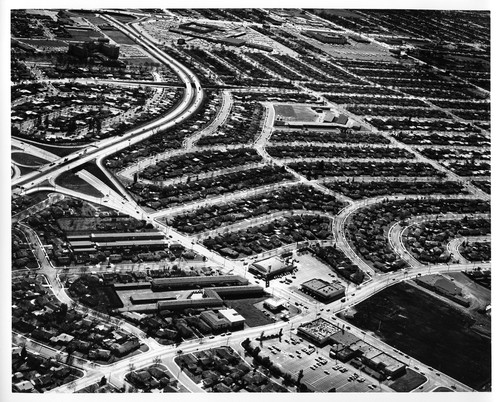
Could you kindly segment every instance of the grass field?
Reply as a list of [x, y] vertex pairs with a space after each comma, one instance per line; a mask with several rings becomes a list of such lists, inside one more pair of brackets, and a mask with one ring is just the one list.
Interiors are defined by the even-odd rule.
[[102, 171], [94, 162], [88, 162], [83, 165], [82, 164], [82, 169], [86, 169], [85, 170], [93, 175], [100, 180], [110, 188], [119, 194], [123, 193], [115, 186], [115, 185]]
[[254, 304], [263, 301], [269, 297], [262, 297], [260, 298], [256, 298], [233, 300], [224, 300], [226, 304], [237, 311], [241, 315], [245, 318], [246, 324], [250, 327], [261, 326], [269, 324], [275, 322], [263, 314], [262, 311], [255, 307]]
[[397, 392], [409, 392], [426, 382], [426, 377], [415, 371], [411, 369], [407, 368], [406, 370], [406, 374], [396, 379], [392, 384], [388, 385]]
[[69, 28], [66, 30], [70, 33], [72, 40], [79, 41], [89, 41], [91, 37], [92, 38], [97, 37], [103, 37], [102, 33], [97, 31], [77, 30]]
[[352, 318], [345, 318], [359, 328], [373, 332], [385, 342], [424, 363], [435, 368], [475, 389], [480, 389], [491, 381], [491, 341], [473, 331], [474, 320], [469, 316], [448, 303], [443, 301], [408, 284], [401, 283], [388, 288], [356, 306], [356, 312]]
[[71, 172], [65, 172], [56, 178], [56, 184], [69, 189], [81, 192], [88, 195], [96, 197], [103, 197], [104, 195], [84, 180], [77, 176]]
[[292, 121], [317, 121], [318, 117], [316, 113], [312, 111], [309, 107], [302, 106], [288, 105], [274, 105], [275, 113], [276, 111], [276, 116], [281, 116], [287, 120]]
[[67, 43], [59, 40], [33, 39], [26, 39], [21, 41], [25, 43], [33, 46], [36, 47], [67, 47], [68, 45]]
[[131, 39], [120, 31], [114, 30], [103, 30], [106, 36], [107, 36], [119, 44], [131, 45], [135, 45], [137, 43]]
[[46, 160], [23, 152], [13, 152], [11, 155], [11, 159], [16, 163], [28, 166], [36, 167], [44, 165], [50, 162]]
[[439, 387], [435, 389], [434, 388], [433, 392], [452, 392], [454, 391], [446, 387]]
[[129, 57], [131, 58], [126, 57], [122, 59], [126, 60], [129, 64], [134, 65], [143, 65], [147, 63], [156, 63], [157, 61], [149, 57]]

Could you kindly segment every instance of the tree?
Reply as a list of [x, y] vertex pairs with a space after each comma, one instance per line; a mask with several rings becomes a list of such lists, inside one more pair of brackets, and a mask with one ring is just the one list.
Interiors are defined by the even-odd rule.
[[101, 131], [101, 123], [100, 119], [97, 119], [96, 117], [95, 122], [95, 131], [99, 134]]
[[24, 361], [27, 358], [28, 354], [26, 347], [26, 345], [23, 345], [20, 356]]
[[301, 369], [298, 374], [297, 381], [297, 385], [299, 385], [304, 375], [303, 370], [304, 369]]
[[257, 348], [253, 349], [252, 354], [253, 358], [254, 357], [258, 356], [261, 350], [259, 347], [255, 347]]
[[250, 344], [250, 339], [247, 337], [242, 343], [243, 348], [246, 349], [247, 349]]
[[270, 367], [271, 363], [271, 361], [269, 357], [270, 356], [266, 356], [262, 358], [261, 363], [264, 367]]
[[66, 317], [66, 315], [68, 311], [68, 305], [66, 303], [62, 303], [60, 308], [59, 313], [62, 318]]
[[67, 128], [67, 132], [69, 133], [73, 133], [76, 129], [77, 128], [76, 121], [73, 119], [71, 119], [68, 124]]
[[107, 380], [105, 376], [103, 376], [100, 381], [99, 384], [99, 386], [103, 386], [107, 384]]

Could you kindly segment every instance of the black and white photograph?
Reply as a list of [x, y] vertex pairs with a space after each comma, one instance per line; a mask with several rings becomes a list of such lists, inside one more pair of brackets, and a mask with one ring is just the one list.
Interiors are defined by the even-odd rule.
[[393, 7], [340, 2], [254, 3], [189, 6], [180, 2], [75, 3], [61, 1], [3, 5], [5, 57], [2, 66], [6, 79], [3, 122], [11, 121], [4, 133], [4, 183], [6, 200], [3, 238], [5, 330], [3, 339], [6, 400], [19, 400], [25, 394], [55, 394], [66, 399], [76, 394], [115, 393], [118, 401], [136, 394], [190, 393], [197, 401], [208, 393], [264, 393], [292, 393], [294, 399], [334, 392], [340, 401], [401, 396], [444, 398], [492, 400], [492, 383], [491, 104], [490, 93], [492, 2], [433, 2], [392, 3]]

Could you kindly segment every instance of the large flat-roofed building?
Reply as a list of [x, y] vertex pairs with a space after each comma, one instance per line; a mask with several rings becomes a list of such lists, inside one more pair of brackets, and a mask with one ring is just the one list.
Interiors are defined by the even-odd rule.
[[393, 377], [397, 377], [399, 375], [403, 374], [406, 370], [406, 365], [402, 362], [384, 353], [381, 353], [370, 359], [370, 365], [378, 370], [376, 371], [382, 371], [385, 375]]
[[222, 275], [220, 276], [201, 276], [191, 277], [169, 278], [165, 278], [153, 279], [151, 282], [152, 291], [158, 291], [172, 289], [191, 289], [220, 286], [242, 286], [248, 284], [248, 280], [238, 275]]
[[115, 249], [122, 248], [143, 247], [147, 247], [149, 249], [165, 249], [168, 244], [167, 240], [163, 239], [157, 240], [126, 240], [122, 241], [102, 242], [96, 242], [95, 245], [98, 249], [103, 250]]
[[230, 324], [230, 328], [233, 329], [243, 329], [245, 321], [245, 318], [239, 314], [236, 310], [232, 309], [225, 309], [223, 310], [219, 310], [219, 314], [227, 320]]
[[322, 346], [328, 343], [333, 335], [339, 332], [340, 330], [337, 326], [326, 320], [321, 318], [316, 319], [316, 320], [300, 325], [297, 330], [297, 334], [311, 341], [317, 345]]
[[294, 267], [292, 264], [288, 264], [283, 260], [277, 257], [272, 257], [266, 259], [255, 262], [249, 266], [249, 272], [267, 279], [270, 279], [280, 274], [294, 271]]
[[332, 335], [331, 338], [332, 343], [336, 344], [340, 344], [346, 347], [350, 346], [360, 340], [358, 337], [351, 333], [344, 330], [339, 330], [339, 331]]
[[156, 305], [156, 310], [160, 311], [163, 310], [183, 310], [187, 308], [192, 308], [194, 309], [199, 308], [222, 307], [224, 303], [220, 297], [215, 293], [211, 294], [207, 292], [203, 298], [194, 298], [196, 299], [189, 298], [174, 300], [166, 300], [158, 301]]
[[244, 285], [240, 286], [234, 286], [214, 287], [208, 288], [215, 292], [220, 296], [225, 298], [240, 297], [260, 296], [264, 291], [263, 287], [256, 285]]
[[314, 297], [321, 301], [326, 302], [331, 302], [339, 299], [345, 296], [345, 287], [339, 284], [329, 283], [321, 279], [314, 278], [301, 284], [302, 290], [310, 294]]
[[127, 240], [147, 240], [162, 239], [165, 237], [163, 233], [158, 231], [150, 231], [146, 232], [120, 232], [116, 233], [110, 232], [96, 233], [92, 233], [89, 237], [91, 241], [98, 242], [126, 241]]
[[142, 304], [156, 302], [166, 300], [177, 300], [179, 296], [178, 292], [171, 291], [167, 292], [153, 292], [134, 294], [130, 296], [130, 299], [133, 304]]
[[168, 244], [163, 233], [158, 231], [150, 231], [146, 232], [119, 232], [115, 233], [111, 232], [93, 233], [86, 235], [73, 235], [66, 237], [69, 243], [74, 252], [81, 252], [85, 249], [93, 248], [99, 250], [111, 250], [116, 249], [138, 247], [148, 249], [165, 249]]

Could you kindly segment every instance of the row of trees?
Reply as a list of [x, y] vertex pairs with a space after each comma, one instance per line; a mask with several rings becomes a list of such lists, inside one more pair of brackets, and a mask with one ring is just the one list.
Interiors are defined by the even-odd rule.
[[[254, 373], [259, 365], [269, 370], [272, 375], [277, 378], [282, 377], [285, 385], [295, 385], [298, 392], [313, 392], [305, 384], [301, 382], [304, 376], [303, 369], [300, 370], [295, 380], [292, 376], [291, 373], [283, 371], [282, 368], [272, 362], [269, 356], [263, 356], [260, 354], [261, 350], [260, 346], [253, 347], [249, 338], [247, 338], [242, 342], [242, 346], [244, 349], [246, 354], [253, 357], [255, 366]], [[262, 344], [263, 334], [261, 334], [261, 342]]]

